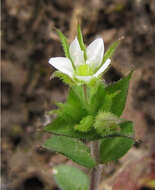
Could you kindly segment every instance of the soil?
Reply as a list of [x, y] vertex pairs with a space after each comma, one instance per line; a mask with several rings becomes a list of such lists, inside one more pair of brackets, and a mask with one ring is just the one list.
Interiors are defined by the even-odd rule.
[[[52, 167], [57, 164], [62, 163], [67, 163], [74, 164], [63, 156], [48, 151], [42, 148], [42, 144], [49, 135], [42, 131], [45, 126], [53, 118], [46, 113], [55, 108], [55, 102], [64, 102], [67, 94], [68, 87], [62, 83], [59, 79], [49, 79], [54, 69], [48, 63], [49, 57], [63, 56], [64, 54], [58, 37], [55, 28], [59, 29], [68, 37], [69, 41], [73, 40], [76, 34], [77, 19], [81, 24], [85, 41], [88, 45], [95, 37], [99, 36], [103, 37], [105, 44], [105, 50], [115, 40], [123, 36], [124, 39], [115, 54], [112, 61], [112, 66], [104, 76], [108, 83], [118, 80], [125, 75], [132, 69], [134, 69], [134, 74], [131, 81], [128, 98], [123, 117], [134, 121], [137, 142], [128, 154], [117, 163], [113, 163], [104, 170], [104, 179], [101, 183], [100, 190], [117, 189], [124, 189], [123, 183], [119, 182], [120, 168], [124, 168], [124, 172], [127, 171], [125, 168], [127, 161], [130, 167], [138, 162], [141, 169], [134, 171], [136, 178], [136, 183], [131, 178], [131, 183], [125, 190], [154, 189], [146, 179], [150, 180], [155, 179], [155, 172], [153, 162], [154, 157], [155, 119], [155, 53], [155, 1], [137, 0], [133, 1], [127, 0], [93, 0], [87, 1], [55, 0], [51, 1], [47, 0], [24, 0], [20, 1], [14, 0], [2, 0], [2, 26], [1, 35], [2, 39], [1, 58], [1, 71], [2, 101], [1, 106], [2, 146], [2, 189], [15, 190], [59, 190], [52, 177]], [[143, 158], [151, 160], [144, 165]], [[133, 167], [127, 174], [133, 173]], [[132, 160], [133, 156], [136, 160]]]

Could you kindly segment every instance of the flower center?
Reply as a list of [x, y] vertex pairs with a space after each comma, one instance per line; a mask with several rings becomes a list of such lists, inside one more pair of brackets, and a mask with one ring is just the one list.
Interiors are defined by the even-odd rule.
[[78, 66], [76, 69], [76, 74], [80, 76], [88, 76], [93, 74], [93, 71], [91, 67], [87, 64], [85, 64]]

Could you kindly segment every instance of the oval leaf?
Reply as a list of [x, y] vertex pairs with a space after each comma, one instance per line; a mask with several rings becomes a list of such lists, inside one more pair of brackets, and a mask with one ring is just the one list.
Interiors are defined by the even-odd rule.
[[70, 159], [71, 159], [79, 164], [89, 168], [93, 168], [95, 165], [96, 164], [94, 159], [91, 156], [89, 148], [84, 144], [80, 141], [76, 139], [68, 137], [62, 136], [55, 136], [54, 134], [54, 136], [46, 141], [44, 145], [47, 149], [58, 152], [64, 155]]
[[89, 180], [86, 174], [84, 173], [79, 169], [72, 166], [66, 165], [57, 165], [53, 170], [54, 177], [56, 181], [56, 182], [60, 187], [61, 189], [66, 190], [89, 190]]

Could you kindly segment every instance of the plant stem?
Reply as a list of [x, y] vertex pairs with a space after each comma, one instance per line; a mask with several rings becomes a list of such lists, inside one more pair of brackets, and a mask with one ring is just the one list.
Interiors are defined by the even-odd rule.
[[98, 187], [100, 182], [103, 166], [101, 165], [100, 165], [96, 166], [96, 167], [92, 169], [91, 176], [91, 181], [90, 190], [98, 190]]
[[[92, 169], [91, 174], [91, 179], [90, 190], [98, 190], [98, 186], [100, 181], [101, 176], [103, 167], [101, 164], [98, 164], [99, 162], [99, 146], [98, 141], [95, 141], [91, 142], [91, 153], [94, 159], [95, 159], [98, 165]], [[83, 89], [86, 103], [87, 105], [88, 101], [87, 86], [85, 85], [83, 85]]]
[[[91, 179], [90, 190], [98, 190], [98, 186], [100, 181], [101, 176], [103, 167], [101, 164], [99, 164], [94, 168], [92, 169], [91, 174]], [[99, 152], [98, 143], [97, 141], [93, 141], [91, 144], [91, 151], [92, 155], [96, 161], [97, 162], [99, 162]]]

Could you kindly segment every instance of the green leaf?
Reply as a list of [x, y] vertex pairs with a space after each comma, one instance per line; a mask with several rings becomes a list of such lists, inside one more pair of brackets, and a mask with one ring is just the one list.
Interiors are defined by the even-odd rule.
[[90, 115], [89, 115], [85, 117], [80, 121], [80, 123], [76, 125], [75, 126], [75, 130], [82, 132], [87, 132], [91, 130], [93, 126], [94, 121], [94, 117]]
[[[87, 109], [87, 104], [86, 106], [85, 96], [83, 88], [83, 85], [79, 85], [77, 86], [73, 86], [70, 91], [72, 92], [71, 96], [72, 95], [74, 99], [74, 102], [75, 100], [77, 104], [81, 104], [79, 105], [84, 108], [86, 111]], [[71, 100], [70, 102], [72, 103]]]
[[61, 135], [70, 137], [77, 138], [81, 139], [85, 141], [90, 141], [94, 140], [103, 139], [103, 137], [106, 137], [112, 134], [115, 136], [121, 136], [133, 137], [134, 133], [133, 128], [133, 123], [130, 121], [126, 121], [122, 123], [119, 125], [120, 129], [120, 131], [115, 131], [117, 132], [111, 133], [109, 135], [108, 131], [106, 134], [98, 134], [95, 129], [91, 129], [89, 132], [85, 132], [85, 133], [79, 131], [75, 131], [74, 127], [76, 126], [71, 125], [67, 125], [64, 120], [63, 120], [60, 118], [56, 118], [53, 122], [47, 125], [44, 129], [46, 131], [52, 133], [56, 135]]
[[54, 134], [54, 136], [46, 141], [44, 145], [47, 149], [58, 152], [64, 155], [70, 159], [71, 159], [79, 164], [89, 168], [93, 168], [96, 164], [94, 159], [91, 156], [89, 148], [84, 144], [80, 141], [76, 139], [68, 137], [62, 136], [55, 136]]
[[44, 127], [44, 129], [45, 131], [60, 135], [64, 135], [62, 134], [67, 135], [65, 134], [69, 135], [71, 133], [72, 129], [70, 125], [68, 124], [67, 123], [65, 120], [60, 117], [58, 117], [55, 119], [50, 123]]
[[107, 59], [112, 57], [116, 49], [120, 43], [120, 39], [116, 41], [108, 48], [108, 49], [105, 53], [103, 57], [102, 64], [103, 65]]
[[125, 121], [121, 123], [120, 126], [120, 131], [121, 129], [120, 133], [123, 135], [130, 136], [130, 137], [134, 137], [134, 133], [133, 122], [131, 121]]
[[110, 107], [110, 112], [111, 112], [119, 116], [121, 115], [124, 109], [125, 105], [128, 92], [128, 90], [129, 82], [131, 78], [132, 73], [131, 71], [129, 75], [114, 83], [105, 88], [106, 93], [111, 94], [115, 93], [115, 92], [119, 91], [119, 93], [113, 97], [112, 102], [111, 109]]
[[84, 43], [82, 34], [81, 29], [79, 23], [77, 29], [78, 32], [77, 36], [80, 46], [81, 50], [83, 50], [84, 54], [85, 61], [87, 59], [86, 48]]
[[101, 141], [100, 148], [100, 157], [101, 163], [105, 163], [118, 160], [120, 158], [125, 154], [127, 153], [130, 148], [131, 148], [134, 143], [134, 141], [135, 140], [124, 137], [108, 137], [106, 138]]
[[88, 141], [100, 139], [103, 138], [98, 134], [96, 133], [95, 129], [93, 129], [90, 131], [86, 133], [78, 132], [80, 131], [75, 131], [74, 126], [72, 125], [67, 125], [64, 120], [63, 120], [60, 118], [56, 118], [53, 122], [47, 125], [44, 129], [46, 131], [56, 135], [61, 135], [69, 137], [77, 138], [81, 139], [85, 141]]
[[64, 135], [70, 137], [78, 138], [89, 141], [92, 140], [97, 139], [100, 137], [99, 136], [95, 131], [95, 129], [90, 129], [92, 130], [84, 133], [75, 130], [75, 126], [80, 123], [80, 122], [84, 117], [88, 116], [88, 113], [86, 109], [87, 105], [86, 104], [83, 90], [82, 86], [74, 86], [74, 87], [70, 89], [68, 97], [66, 103], [64, 104], [60, 103], [56, 105], [58, 105], [58, 109], [53, 112], [57, 114], [57, 115], [56, 119], [55, 119], [45, 127], [44, 128], [45, 131], [55, 134], [60, 135]]
[[103, 104], [104, 102], [105, 90], [105, 86], [103, 82], [102, 81], [98, 81], [94, 87], [90, 87], [89, 90], [89, 106], [88, 111], [89, 109], [89, 114], [96, 115], [99, 110]]
[[101, 107], [101, 110], [105, 112], [110, 112], [111, 110], [112, 102], [114, 97], [120, 93], [120, 91], [116, 91], [116, 92], [109, 94], [110, 93], [105, 93], [104, 99], [103, 103]]
[[[75, 93], [75, 88], [71, 88], [69, 92], [69, 94], [66, 103], [62, 104], [62, 103], [57, 104], [58, 106], [57, 116], [63, 119], [67, 124], [71, 124], [74, 125], [75, 123], [79, 123], [82, 118], [87, 115], [87, 112], [85, 108], [83, 103], [84, 101], [82, 97], [83, 96], [81, 92], [81, 90], [78, 92], [76, 91]], [[77, 89], [81, 89], [80, 88], [77, 87]]]
[[134, 140], [133, 135], [134, 137], [133, 123], [130, 121], [126, 121], [119, 124], [120, 128], [120, 132], [119, 133], [115, 133], [111, 135], [108, 135], [102, 138], [105, 138], [101, 140], [100, 149], [100, 159], [102, 163], [106, 163], [112, 161], [118, 160], [120, 158], [125, 154], [126, 154], [129, 149], [131, 148], [134, 143]]
[[66, 165], [59, 165], [55, 167], [54, 167], [53, 171], [54, 177], [56, 181], [56, 182], [60, 187], [61, 189], [66, 190], [89, 190], [90, 183], [89, 180], [88, 176], [83, 172], [79, 169], [72, 166]]

